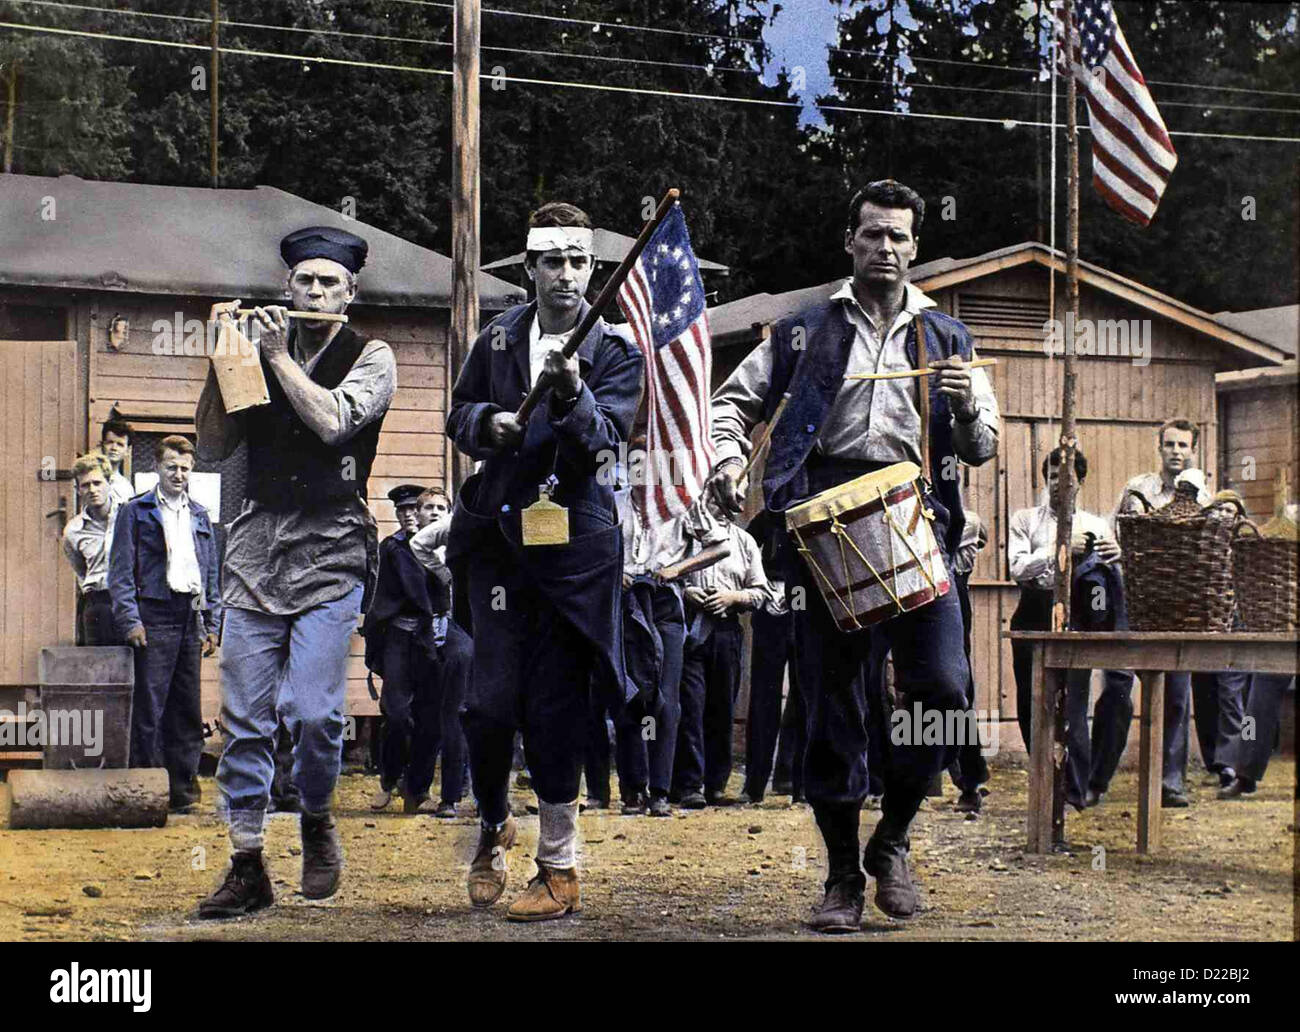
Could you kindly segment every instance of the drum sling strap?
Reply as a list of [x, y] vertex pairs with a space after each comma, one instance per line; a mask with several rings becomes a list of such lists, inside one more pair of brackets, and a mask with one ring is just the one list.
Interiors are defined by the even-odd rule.
[[[857, 630], [861, 628], [849, 578], [848, 549], [853, 551], [888, 595], [900, 614], [905, 609], [893, 586], [864, 553], [835, 514], [830, 513], [831, 529], [839, 548], [841, 568], [845, 573], [845, 588], [842, 593], [830, 580], [797, 530], [793, 531], [799, 552], [825, 587], [828, 597], [835, 597]], [[880, 492], [883, 517], [914, 559], [920, 572], [933, 591], [937, 588], [936, 581], [913, 546], [910, 537], [922, 517], [933, 521], [933, 513], [925, 508], [924, 485], [928, 485], [930, 474], [930, 399], [927, 375], [917, 376], [921, 436], [920, 445], [922, 491], [918, 492], [917, 505], [906, 528], [899, 525], [885, 500], [885, 491]], [[918, 311], [916, 321], [917, 370], [928, 370], [928, 354], [924, 315]]]

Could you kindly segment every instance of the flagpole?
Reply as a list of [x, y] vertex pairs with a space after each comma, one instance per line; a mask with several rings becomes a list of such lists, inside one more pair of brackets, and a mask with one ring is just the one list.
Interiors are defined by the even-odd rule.
[[1057, 558], [1052, 611], [1052, 631], [1063, 631], [1068, 624], [1072, 567], [1070, 547], [1078, 485], [1074, 473], [1074, 457], [1077, 445], [1075, 410], [1076, 381], [1074, 335], [1077, 331], [1079, 316], [1079, 165], [1077, 111], [1077, 85], [1074, 62], [1075, 23], [1074, 18], [1074, 0], [1065, 0], [1067, 81], [1067, 323], [1062, 370], [1062, 412], [1059, 445], [1063, 452], [1060, 470], [1059, 492], [1060, 504], [1057, 516]]

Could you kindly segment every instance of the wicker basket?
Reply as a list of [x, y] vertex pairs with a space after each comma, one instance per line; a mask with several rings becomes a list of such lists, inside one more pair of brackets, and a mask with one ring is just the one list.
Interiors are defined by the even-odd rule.
[[1300, 565], [1300, 544], [1293, 540], [1263, 536], [1252, 522], [1242, 521], [1232, 547], [1232, 561], [1234, 588], [1238, 617], [1242, 630], [1254, 632], [1294, 632], [1297, 628], [1297, 572]]
[[[1130, 629], [1140, 631], [1229, 632], [1232, 628], [1234, 599], [1231, 548], [1236, 524], [1243, 512], [1239, 500], [1216, 502], [1204, 507], [1197, 503], [1195, 485], [1180, 484], [1173, 499], [1158, 510], [1119, 516], [1116, 520], [1123, 554], [1125, 589]], [[1139, 492], [1133, 492], [1150, 511], [1151, 505]]]

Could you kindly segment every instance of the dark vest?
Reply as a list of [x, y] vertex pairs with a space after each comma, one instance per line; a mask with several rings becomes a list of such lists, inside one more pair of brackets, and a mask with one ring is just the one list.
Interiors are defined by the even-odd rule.
[[[770, 420], [783, 394], [788, 390], [792, 396], [772, 436], [763, 485], [766, 507], [778, 513], [813, 494], [804, 467], [844, 379], [855, 331], [844, 313], [842, 301], [825, 301], [775, 324], [772, 331], [773, 368], [772, 381], [765, 400], [764, 421]], [[930, 483], [949, 516], [945, 541], [949, 555], [954, 553], [965, 523], [950, 424], [951, 411], [946, 397], [937, 391], [938, 376], [925, 377], [930, 393]], [[921, 317], [925, 320], [928, 362], [959, 355], [969, 362], [973, 344], [969, 333], [959, 321], [929, 308]], [[916, 366], [916, 320], [906, 330], [905, 346], [911, 365]]]
[[[360, 495], [366, 498], [366, 487], [377, 448], [383, 417], [369, 423], [343, 444], [328, 445], [304, 423], [292, 407], [276, 375], [263, 357], [262, 364], [271, 403], [248, 410], [245, 435], [248, 447], [248, 497], [275, 511], [309, 508], [328, 501]], [[354, 365], [367, 342], [345, 325], [334, 337], [310, 375], [310, 380], [329, 391], [338, 386]]]

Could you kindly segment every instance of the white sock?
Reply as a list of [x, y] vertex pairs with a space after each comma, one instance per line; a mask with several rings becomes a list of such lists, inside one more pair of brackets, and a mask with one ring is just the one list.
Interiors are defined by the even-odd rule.
[[576, 867], [577, 822], [579, 805], [576, 799], [569, 803], [553, 804], [539, 800], [539, 840], [536, 857], [537, 863], [558, 869], [572, 869]]

